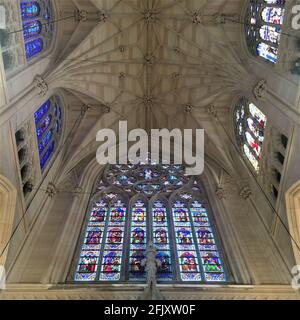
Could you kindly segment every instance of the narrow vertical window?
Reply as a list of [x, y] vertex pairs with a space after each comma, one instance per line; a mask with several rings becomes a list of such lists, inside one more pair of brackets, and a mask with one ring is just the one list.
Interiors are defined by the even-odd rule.
[[160, 266], [159, 266], [157, 275], [159, 279], [172, 279], [172, 273], [170, 243], [169, 235], [168, 222], [167, 210], [165, 205], [162, 201], [158, 200], [153, 203], [152, 208], [152, 232], [153, 242], [156, 247], [158, 251], [157, 258], [160, 262]]
[[121, 279], [121, 269], [123, 256], [124, 234], [125, 230], [126, 212], [127, 212], [125, 204], [119, 199], [110, 206], [110, 211], [108, 223], [108, 226], [105, 233], [106, 237], [103, 257], [102, 261], [102, 265], [100, 275], [100, 280], [107, 281], [117, 281]]
[[137, 200], [134, 204], [132, 208], [131, 216], [130, 237], [130, 274], [129, 278], [139, 280], [145, 278], [145, 269], [143, 265], [143, 261], [146, 257], [147, 235], [147, 211], [145, 203], [141, 200]]
[[26, 60], [29, 61], [43, 52], [48, 48], [50, 44], [52, 39], [53, 27], [53, 23], [50, 22], [49, 19], [52, 15], [52, 4], [50, 0], [46, 1], [20, 1], [20, 9], [22, 22], [23, 34], [25, 46], [25, 52]]
[[211, 224], [209, 220], [207, 210], [198, 200], [193, 201], [190, 208], [192, 217], [197, 240], [198, 247], [200, 252], [202, 266], [204, 274], [205, 280], [209, 282], [222, 282], [226, 280], [224, 270], [222, 265], [220, 255], [216, 243], [215, 237], [212, 230]]
[[254, 169], [255, 171], [259, 171], [259, 165], [261, 158], [263, 146], [266, 124], [267, 126], [267, 118], [257, 106], [250, 102], [245, 98], [241, 98], [235, 110], [234, 115], [235, 128], [237, 141], [243, 153]]
[[79, 260], [75, 276], [75, 281], [95, 281], [99, 264], [100, 254], [101, 249], [103, 240], [104, 232], [108, 211], [108, 204], [104, 200], [100, 200], [93, 203], [92, 208], [91, 208], [82, 246]]
[[38, 148], [40, 159], [40, 166], [43, 171], [58, 146], [59, 141], [60, 137], [60, 129], [62, 126], [62, 119], [61, 114], [60, 99], [56, 96], [54, 96], [48, 100], [35, 112], [34, 117], [36, 128], [36, 133]]
[[284, 10], [285, 0], [272, 1], [272, 0], [267, 1], [255, 0], [250, 0], [246, 16], [245, 27], [246, 39], [248, 47], [252, 54], [259, 56], [265, 60], [275, 64], [278, 60], [278, 51], [282, 30], [282, 25], [284, 21], [285, 9]]
[[178, 259], [181, 280], [186, 281], [201, 281], [201, 273], [200, 271], [198, 254], [196, 250], [193, 234], [192, 230], [191, 221], [187, 204], [181, 201], [176, 201], [172, 207], [172, 212], [174, 225], [175, 231], [174, 229], [176, 244], [176, 248]]

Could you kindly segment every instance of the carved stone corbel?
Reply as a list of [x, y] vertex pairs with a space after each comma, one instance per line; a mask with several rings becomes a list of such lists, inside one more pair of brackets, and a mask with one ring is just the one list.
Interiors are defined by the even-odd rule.
[[252, 192], [249, 186], [244, 186], [240, 191], [239, 195], [245, 200], [248, 200], [252, 194]]
[[46, 81], [41, 75], [37, 75], [34, 79], [34, 81], [33, 82], [35, 87], [40, 90], [39, 94], [43, 96], [45, 96], [47, 94], [48, 90], [48, 85]]
[[54, 184], [50, 182], [47, 187], [46, 192], [47, 195], [51, 198], [53, 198], [57, 193], [58, 195], [59, 191]]
[[208, 114], [215, 118], [217, 118], [218, 114], [216, 109], [215, 106], [208, 106], [206, 110]]
[[254, 86], [253, 91], [253, 93], [256, 99], [260, 99], [264, 98], [266, 92], [266, 88], [267, 82], [266, 80], [261, 80]]

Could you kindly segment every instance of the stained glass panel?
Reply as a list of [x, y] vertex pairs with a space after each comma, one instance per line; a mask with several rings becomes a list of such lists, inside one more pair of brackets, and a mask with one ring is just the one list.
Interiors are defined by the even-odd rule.
[[110, 207], [110, 214], [109, 218], [108, 227], [106, 230], [106, 238], [103, 257], [102, 261], [102, 265], [100, 275], [100, 281], [117, 281], [121, 279], [121, 271], [123, 251], [124, 239], [124, 235], [126, 216], [126, 212], [127, 212], [125, 204], [120, 200], [119, 200]]
[[61, 119], [55, 110], [56, 107], [59, 103], [59, 99], [56, 95], [47, 100], [34, 114], [34, 118], [36, 127], [36, 132], [37, 142], [40, 159], [40, 166], [42, 171], [54, 153], [56, 147], [57, 147], [60, 136], [59, 136], [61, 125]]
[[191, 221], [189, 216], [189, 212], [188, 207], [182, 202], [178, 201], [173, 204], [172, 208], [172, 212], [175, 231], [176, 246], [178, 258], [181, 280], [184, 281], [201, 281], [201, 275], [199, 265], [199, 261], [193, 237]]
[[108, 205], [105, 201], [101, 200], [99, 202], [95, 202], [91, 208], [83, 245], [82, 246], [80, 257], [75, 275], [75, 281], [92, 281], [96, 279], [97, 271], [99, 264], [100, 252], [102, 245], [103, 238], [105, 225], [107, 217], [108, 209]]
[[145, 258], [146, 249], [147, 241], [146, 243], [147, 237], [147, 211], [145, 203], [139, 199], [133, 206], [132, 211], [130, 233], [130, 256], [129, 260], [130, 266], [130, 279], [134, 279], [139, 280], [145, 278], [145, 269], [142, 262]]
[[172, 271], [171, 256], [169, 235], [168, 226], [168, 221], [167, 210], [165, 205], [162, 201], [158, 200], [153, 203], [152, 210], [152, 232], [153, 242], [157, 249], [158, 250], [157, 257], [161, 264], [158, 269], [157, 276], [160, 279], [172, 279]]
[[199, 249], [200, 251], [201, 261], [206, 281], [225, 281], [226, 279], [223, 267], [221, 262], [220, 255], [217, 248], [215, 239], [208, 216], [207, 209], [198, 201], [194, 201], [191, 205], [191, 212], [195, 230]]
[[52, 13], [52, 2], [49, 0], [39, 0], [37, 1], [26, 1], [20, 2], [20, 7], [22, 23], [23, 34], [25, 46], [25, 56], [28, 61], [37, 56], [46, 49], [49, 45], [51, 41], [53, 28], [53, 24], [49, 20]]
[[[242, 98], [238, 106], [236, 107], [235, 116], [237, 140], [244, 154], [251, 164], [256, 171], [260, 170], [259, 169], [259, 162], [262, 156], [262, 150], [263, 146], [265, 129], [267, 124], [267, 118], [259, 108], [255, 105], [244, 98]], [[243, 110], [243, 116], [241, 116], [241, 110]]]
[[267, 1], [251, 0], [246, 14], [246, 19], [245, 30], [247, 43], [250, 50], [253, 54], [261, 57], [267, 61], [275, 64], [278, 60], [278, 51], [282, 30], [282, 25], [284, 21], [285, 9], [284, 10], [285, 0], [273, 0]]
[[20, 5], [21, 11], [21, 15], [22, 19], [34, 18], [38, 16], [40, 13], [40, 7], [37, 1], [30, 1], [28, 2], [21, 2]]

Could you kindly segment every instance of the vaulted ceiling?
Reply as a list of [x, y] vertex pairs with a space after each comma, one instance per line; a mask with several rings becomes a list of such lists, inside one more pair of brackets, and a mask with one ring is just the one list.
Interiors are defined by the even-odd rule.
[[[239, 22], [245, 0], [92, 0], [88, 1], [64, 0], [70, 4], [65, 12], [74, 8], [82, 10], [83, 18], [64, 48], [59, 63], [48, 75], [47, 80], [50, 86], [62, 88], [74, 97], [70, 106], [69, 120], [74, 121], [80, 113], [80, 103], [91, 106], [73, 137], [72, 147], [68, 157], [68, 170], [96, 150], [97, 144], [95, 140], [97, 130], [106, 127], [114, 127], [119, 120], [129, 120], [129, 127], [154, 128], [203, 128], [206, 132], [206, 154], [223, 166], [229, 165], [230, 160], [224, 146], [224, 134], [207, 112], [207, 108], [213, 105], [217, 109], [220, 120], [227, 126], [230, 118], [229, 113], [233, 98], [253, 80], [245, 68], [241, 45], [242, 28]], [[86, 30], [82, 41], [76, 38], [76, 32], [80, 32], [80, 26]], [[69, 44], [72, 48], [70, 53], [66, 54]]]

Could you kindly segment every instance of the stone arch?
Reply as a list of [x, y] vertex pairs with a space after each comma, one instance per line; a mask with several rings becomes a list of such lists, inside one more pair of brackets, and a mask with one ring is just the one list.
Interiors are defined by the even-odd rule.
[[15, 210], [16, 205], [17, 193], [16, 189], [11, 183], [8, 179], [1, 175], [0, 176], [0, 255], [5, 248], [5, 250], [2, 256], [0, 256], [0, 265], [4, 265], [7, 257], [8, 247], [5, 247], [9, 239], [12, 229]]
[[300, 244], [300, 179], [296, 183], [289, 188], [285, 195], [286, 203], [286, 209], [290, 233], [294, 240], [292, 243], [296, 264], [300, 265], [300, 248], [299, 250]]

